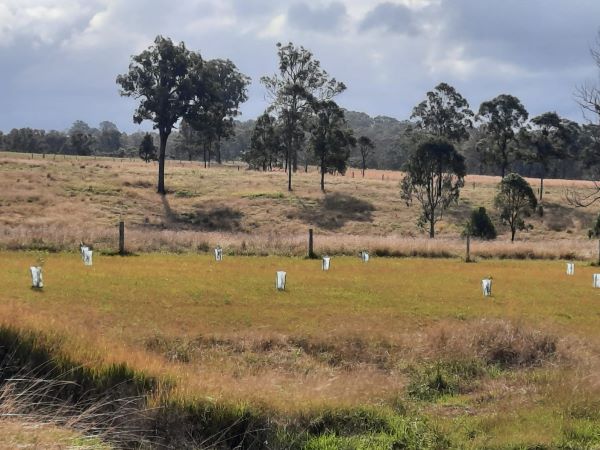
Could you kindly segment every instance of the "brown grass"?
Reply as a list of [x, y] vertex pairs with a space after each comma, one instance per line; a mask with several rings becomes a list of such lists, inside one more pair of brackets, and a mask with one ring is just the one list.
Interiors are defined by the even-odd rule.
[[[326, 196], [319, 191], [317, 174], [314, 169], [296, 174], [293, 193], [285, 191], [285, 173], [257, 173], [231, 166], [221, 166], [205, 169], [197, 163], [171, 161], [167, 162], [167, 184], [170, 194], [163, 198], [154, 193], [156, 166], [139, 161], [82, 157], [77, 159], [48, 156], [44, 159], [11, 153], [1, 153], [0, 160], [1, 217], [0, 249], [46, 248], [57, 250], [74, 249], [81, 239], [106, 251], [115, 249], [118, 220], [126, 220], [127, 244], [131, 251], [204, 251], [220, 243], [232, 254], [305, 255], [307, 228], [315, 228], [318, 252], [336, 254], [352, 254], [366, 248], [377, 254], [396, 256], [462, 256], [464, 244], [459, 237], [462, 226], [472, 207], [485, 206], [497, 224], [498, 218], [492, 204], [497, 177], [469, 176], [461, 195], [461, 200], [438, 226], [438, 239], [430, 242], [415, 225], [418, 212], [415, 206], [409, 208], [400, 200], [398, 182], [403, 174], [389, 171], [368, 171], [366, 179], [328, 175]], [[517, 234], [519, 242], [513, 245], [507, 243], [507, 230], [501, 226], [498, 242], [473, 244], [475, 255], [480, 257], [553, 258], [589, 259], [596, 254], [595, 244], [586, 241], [587, 231], [595, 217], [595, 208], [573, 209], [564, 199], [565, 188], [587, 189], [590, 182], [547, 179], [543, 217], [535, 216], [528, 220], [535, 226], [531, 232]]]

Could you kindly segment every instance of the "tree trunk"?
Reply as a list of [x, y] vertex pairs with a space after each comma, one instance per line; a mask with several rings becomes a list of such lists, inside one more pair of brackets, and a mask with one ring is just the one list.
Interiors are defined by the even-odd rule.
[[207, 146], [205, 142], [203, 145], [203, 154], [204, 168], [207, 168]]
[[435, 223], [432, 219], [430, 222], [430, 226], [429, 237], [431, 238], [435, 238]]
[[514, 242], [516, 232], [516, 228], [512, 227], [511, 228], [511, 242]]
[[162, 195], [166, 194], [164, 179], [165, 160], [166, 150], [166, 145], [169, 133], [163, 130], [159, 131], [160, 142], [158, 160], [159, 164], [158, 179], [158, 183], [157, 192]]
[[325, 190], [324, 178], [325, 176], [325, 169], [324, 164], [322, 161], [321, 168], [321, 180], [320, 182], [321, 190], [324, 194]]
[[291, 163], [292, 165], [291, 158], [291, 149], [287, 152], [286, 165], [288, 176], [288, 191], [292, 192], [292, 170]]
[[363, 157], [362, 162], [362, 176], [364, 179], [366, 167], [366, 159], [367, 158]]
[[216, 145], [216, 161], [219, 165], [222, 163], [221, 158], [221, 151], [220, 138], [217, 138]]
[[540, 203], [541, 203], [543, 199], [544, 185], [544, 176], [543, 176], [541, 177], [540, 178], [540, 186], [539, 199]]

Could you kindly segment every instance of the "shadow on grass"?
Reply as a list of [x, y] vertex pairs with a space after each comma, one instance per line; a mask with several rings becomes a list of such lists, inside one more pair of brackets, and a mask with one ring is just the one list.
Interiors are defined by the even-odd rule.
[[166, 218], [168, 223], [179, 228], [206, 231], [225, 231], [229, 232], [244, 231], [241, 222], [243, 215], [241, 211], [227, 207], [208, 207], [196, 208], [193, 210], [180, 213], [173, 211], [166, 196], [162, 195], [161, 199], [164, 209]]
[[372, 213], [375, 209], [372, 203], [357, 198], [347, 194], [334, 193], [330, 194], [319, 200], [313, 205], [308, 205], [301, 203], [299, 210], [293, 212], [288, 215], [289, 218], [298, 219], [321, 228], [331, 230], [340, 228], [348, 222], [373, 222]]

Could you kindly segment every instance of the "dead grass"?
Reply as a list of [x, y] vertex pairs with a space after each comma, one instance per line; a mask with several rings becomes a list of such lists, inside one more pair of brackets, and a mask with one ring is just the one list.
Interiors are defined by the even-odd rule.
[[[82, 239], [107, 251], [115, 248], [118, 219], [126, 220], [127, 244], [132, 251], [202, 251], [217, 244], [227, 245], [231, 254], [250, 254], [301, 255], [305, 254], [307, 228], [314, 228], [317, 236], [316, 245], [320, 252], [334, 254], [352, 254], [367, 247], [376, 254], [396, 256], [462, 256], [464, 244], [459, 237], [463, 222], [473, 207], [485, 206], [497, 223], [498, 218], [492, 204], [497, 178], [474, 176], [468, 178], [459, 203], [438, 226], [438, 239], [431, 243], [416, 226], [417, 208], [409, 208], [400, 200], [398, 182], [403, 174], [396, 172], [367, 171], [367, 178], [334, 176], [327, 177], [328, 194], [323, 195], [319, 190], [317, 173], [312, 169], [307, 173], [299, 172], [295, 178], [295, 190], [289, 194], [285, 189], [285, 174], [281, 172], [257, 173], [231, 166], [221, 166], [205, 169], [197, 163], [169, 161], [167, 165], [167, 184], [170, 194], [162, 198], [154, 193], [156, 166], [138, 161], [103, 158], [63, 158], [29, 159], [30, 155], [2, 153], [0, 159], [1, 218], [0, 247], [5, 249], [46, 248], [53, 250], [72, 249]], [[587, 189], [589, 182], [557, 180], [547, 180], [543, 217], [532, 217], [533, 231], [518, 234], [519, 243], [508, 245], [506, 230], [501, 227], [498, 242], [474, 244], [476, 255], [525, 258], [537, 257], [588, 259], [597, 253], [594, 244], [587, 241], [587, 231], [595, 217], [595, 208], [575, 209], [568, 206], [564, 198], [565, 188]]]

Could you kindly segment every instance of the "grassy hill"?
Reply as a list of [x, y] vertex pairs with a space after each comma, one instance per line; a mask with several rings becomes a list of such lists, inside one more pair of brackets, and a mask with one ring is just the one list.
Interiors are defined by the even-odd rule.
[[[351, 170], [344, 176], [326, 176], [327, 194], [320, 193], [316, 169], [310, 168], [309, 173], [299, 172], [294, 176], [294, 192], [288, 193], [283, 172], [262, 173], [249, 171], [237, 166], [219, 166], [206, 169], [196, 162], [167, 161], [167, 182], [169, 194], [163, 198], [155, 193], [156, 166], [139, 161], [88, 157], [46, 156], [8, 153], [0, 155], [1, 224], [4, 230], [0, 238], [0, 245], [8, 249], [26, 248], [73, 249], [81, 239], [104, 250], [114, 249], [116, 225], [120, 217], [127, 223], [127, 246], [132, 251], [168, 250], [185, 251], [205, 250], [217, 244], [224, 245], [230, 253], [304, 254], [307, 228], [315, 228], [317, 250], [334, 254], [351, 253], [366, 248], [381, 254], [461, 254], [463, 245], [459, 240], [462, 226], [472, 208], [482, 206], [488, 208], [501, 233], [497, 243], [474, 243], [474, 252], [484, 256], [541, 256], [590, 258], [597, 249], [587, 241], [587, 230], [595, 219], [597, 208], [576, 209], [567, 204], [564, 197], [565, 189], [588, 190], [593, 184], [580, 181], [547, 180], [543, 216], [530, 217], [533, 230], [518, 234], [519, 243], [507, 246], [508, 235], [499, 222], [493, 203], [498, 177], [468, 176], [459, 202], [438, 226], [438, 239], [431, 241], [416, 227], [417, 206], [408, 207], [401, 201], [399, 193], [400, 172], [370, 170], [363, 180], [358, 170]], [[536, 189], [540, 181], [530, 180]]]

